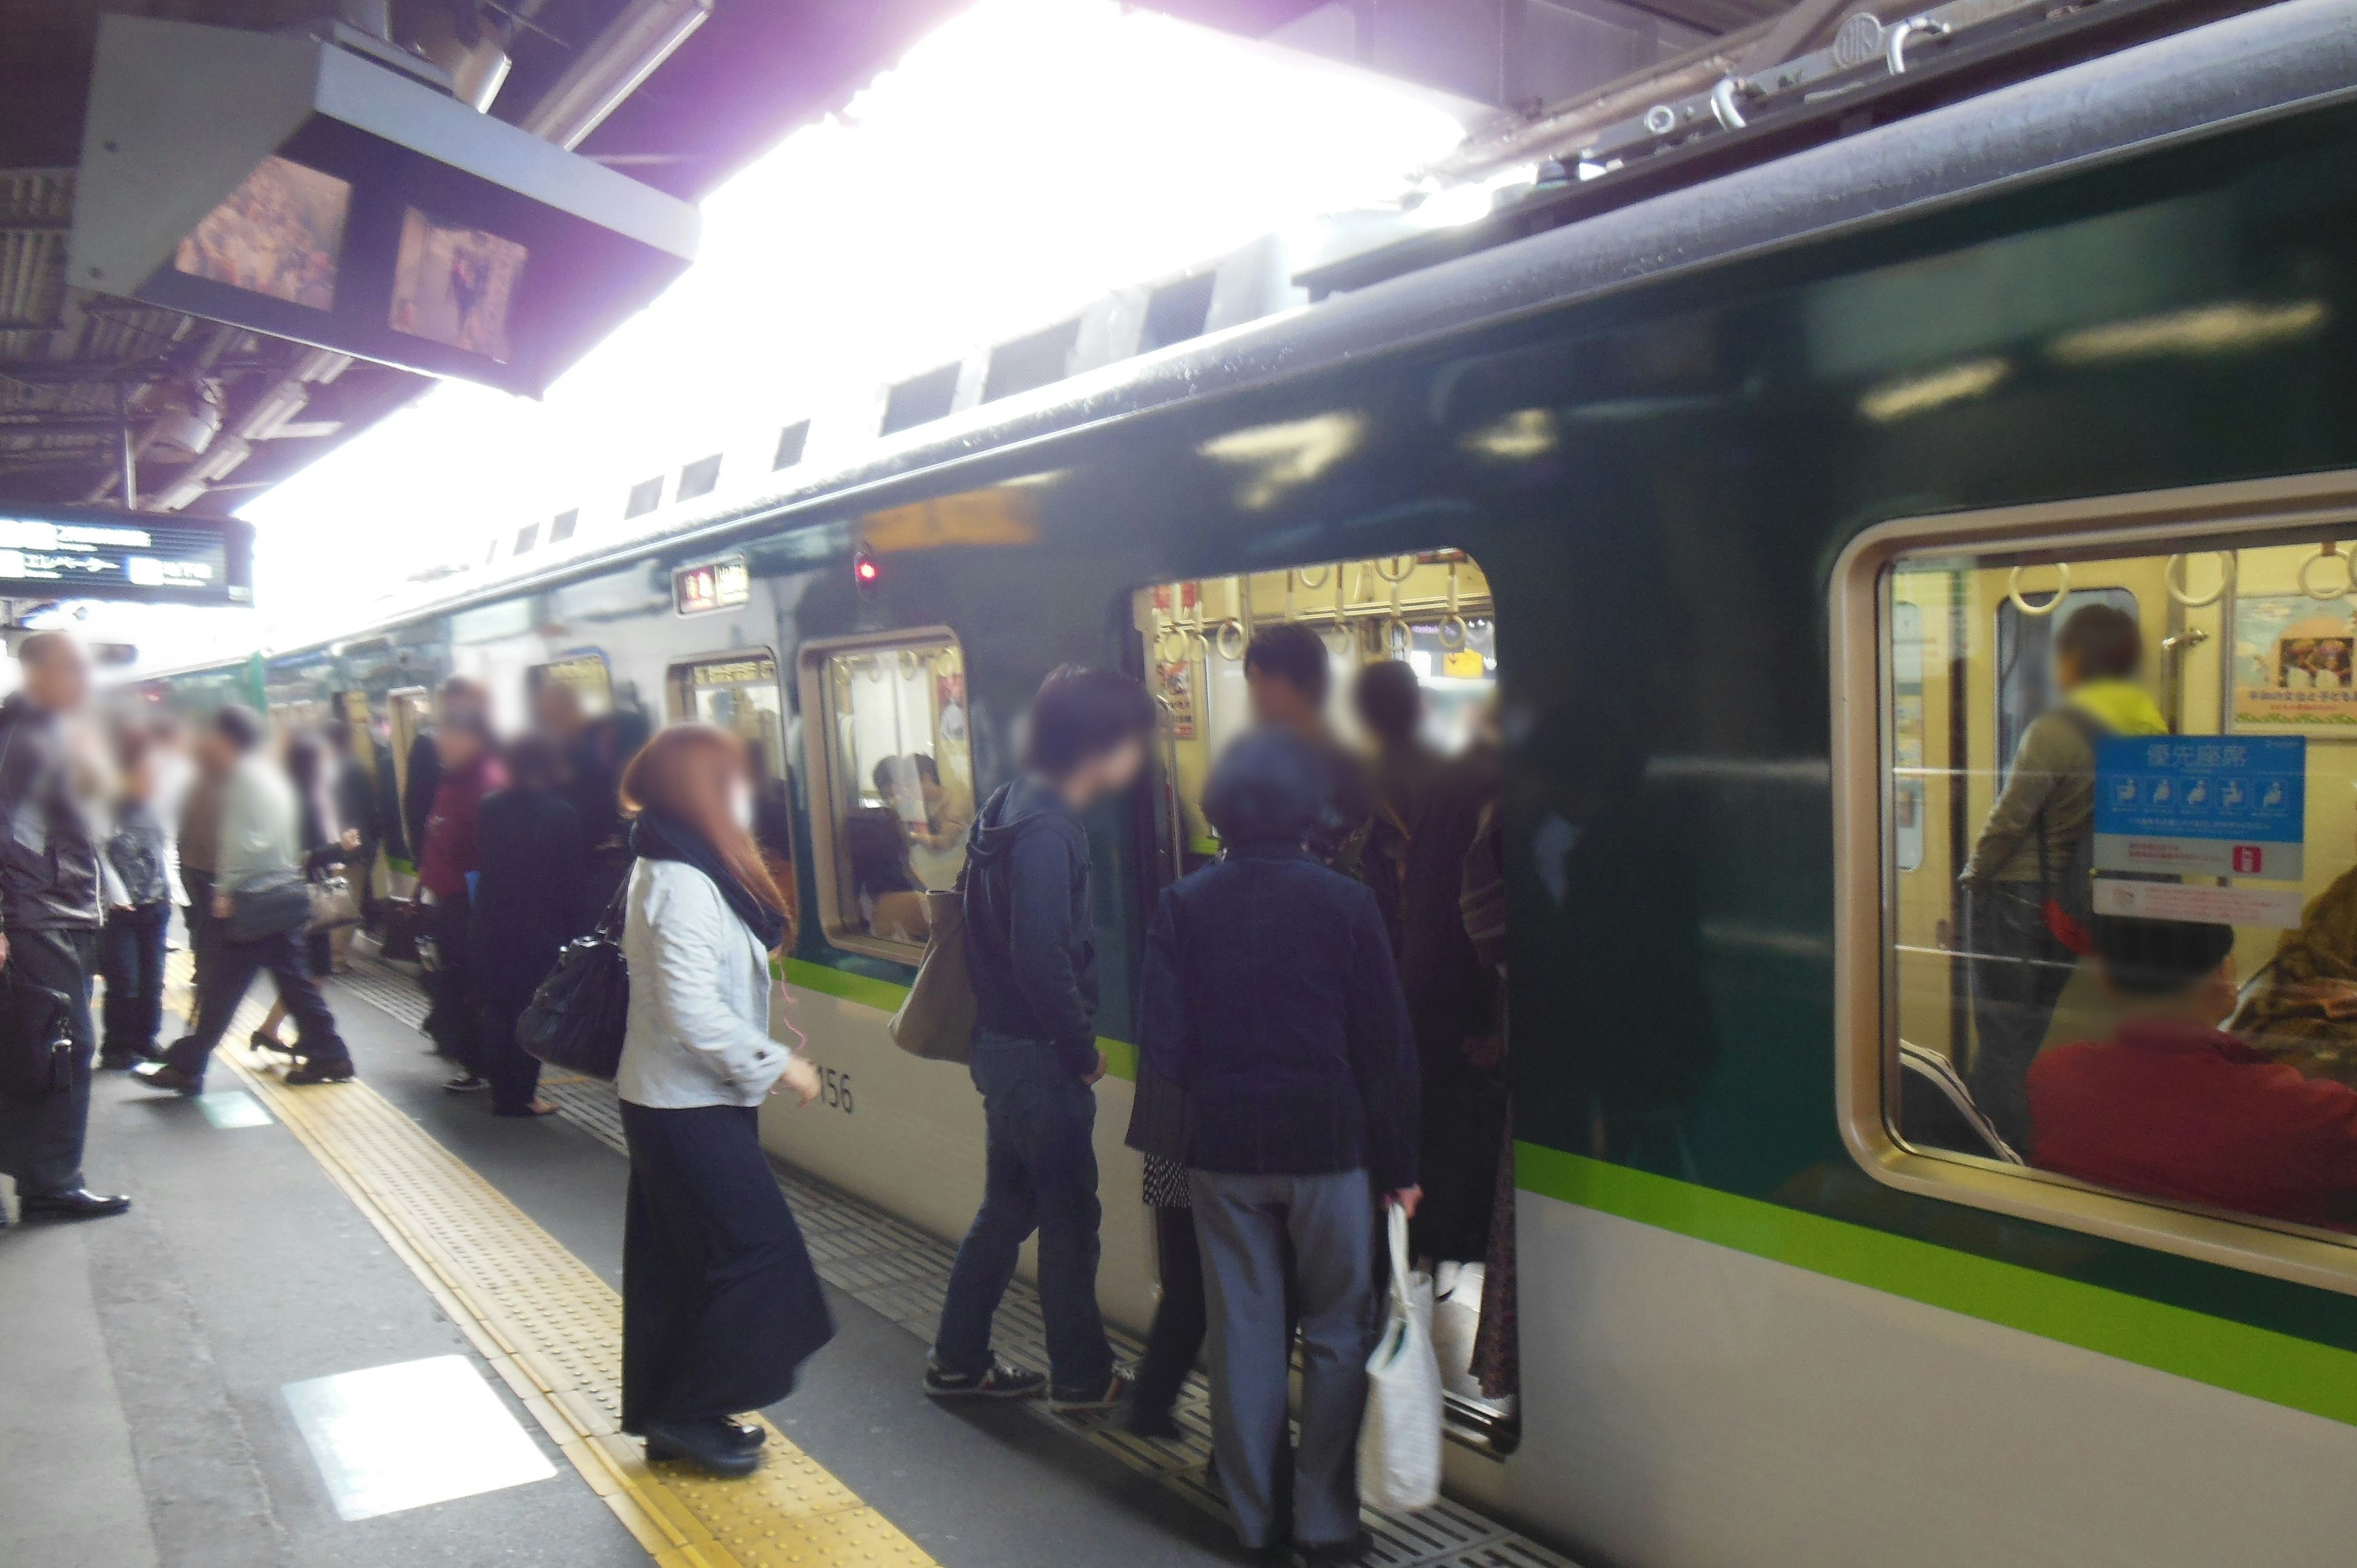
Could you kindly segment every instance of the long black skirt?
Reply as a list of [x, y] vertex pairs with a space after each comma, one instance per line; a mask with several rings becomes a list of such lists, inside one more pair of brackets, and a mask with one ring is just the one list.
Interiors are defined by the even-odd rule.
[[641, 1434], [649, 1422], [745, 1412], [766, 1407], [791, 1393], [799, 1365], [834, 1337], [834, 1324], [801, 1232], [759, 1142], [757, 1109], [722, 1106], [660, 1110], [624, 1102], [620, 1109], [632, 1166], [625, 1233], [621, 1426], [628, 1433]]

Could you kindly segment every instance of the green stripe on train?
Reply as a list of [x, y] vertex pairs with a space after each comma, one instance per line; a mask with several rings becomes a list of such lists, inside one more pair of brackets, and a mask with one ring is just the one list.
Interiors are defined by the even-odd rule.
[[1527, 1143], [1517, 1143], [1517, 1185], [1520, 1188], [2343, 1423], [2357, 1424], [2357, 1353], [1911, 1239]]
[[[907, 985], [836, 969], [797, 958], [785, 961], [785, 979], [791, 984], [890, 1014], [896, 1012], [909, 993]], [[1098, 1045], [1107, 1058], [1110, 1075], [1134, 1082], [1136, 1075], [1136, 1049], [1133, 1044], [1100, 1036]]]
[[[2342, 1423], [2357, 1425], [2357, 1353], [1922, 1241], [1524, 1142], [1517, 1142], [1518, 1188]], [[796, 959], [785, 964], [791, 983], [888, 1014], [908, 993], [907, 986]], [[1130, 1043], [1100, 1037], [1114, 1075], [1135, 1081], [1137, 1054]]]

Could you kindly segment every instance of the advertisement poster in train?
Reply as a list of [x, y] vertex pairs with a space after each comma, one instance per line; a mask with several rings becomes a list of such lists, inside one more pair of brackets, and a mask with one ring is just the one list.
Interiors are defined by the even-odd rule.
[[1197, 737], [1194, 668], [1191, 660], [1183, 660], [1175, 661], [1157, 660], [1155, 689], [1168, 714], [1173, 736], [1181, 740], [1191, 740]]
[[2305, 594], [2236, 596], [2233, 601], [2231, 663], [2231, 723], [2235, 730], [2357, 736], [2357, 679], [2352, 679], [2352, 663], [2357, 661], [2357, 619], [2341, 602], [2318, 600]]
[[1892, 806], [1897, 868], [1903, 872], [1921, 867], [1925, 854], [1926, 785], [1924, 780], [1925, 749], [1924, 624], [1921, 607], [1903, 602], [1893, 605], [1892, 625], [1893, 701], [1892, 764], [1894, 778]]

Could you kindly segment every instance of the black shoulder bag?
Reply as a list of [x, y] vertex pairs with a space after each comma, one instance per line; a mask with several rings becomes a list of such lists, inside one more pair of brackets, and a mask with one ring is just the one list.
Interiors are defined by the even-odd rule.
[[630, 880], [626, 876], [595, 930], [566, 944], [551, 972], [543, 981], [516, 1025], [516, 1045], [529, 1055], [552, 1067], [608, 1081], [616, 1078], [626, 1030], [630, 984], [621, 942]]
[[27, 1098], [70, 1091], [74, 1087], [77, 1052], [72, 1032], [72, 1003], [65, 993], [25, 981], [11, 972], [0, 972], [0, 1093]]

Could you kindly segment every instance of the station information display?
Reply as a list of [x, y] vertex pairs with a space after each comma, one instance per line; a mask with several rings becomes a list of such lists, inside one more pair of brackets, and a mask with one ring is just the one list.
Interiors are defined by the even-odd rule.
[[0, 501], [0, 597], [93, 598], [241, 607], [252, 604], [252, 525], [235, 521], [169, 517], [93, 508], [50, 506], [30, 508]]

